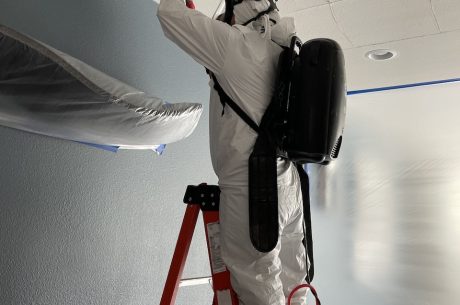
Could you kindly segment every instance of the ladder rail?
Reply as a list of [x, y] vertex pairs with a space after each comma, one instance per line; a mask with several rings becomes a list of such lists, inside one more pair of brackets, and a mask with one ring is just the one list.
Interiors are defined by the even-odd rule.
[[165, 285], [160, 303], [160, 305], [174, 305], [178, 290], [180, 281], [190, 247], [194, 231], [200, 210], [200, 206], [196, 205], [188, 204], [185, 213], [174, 253]]

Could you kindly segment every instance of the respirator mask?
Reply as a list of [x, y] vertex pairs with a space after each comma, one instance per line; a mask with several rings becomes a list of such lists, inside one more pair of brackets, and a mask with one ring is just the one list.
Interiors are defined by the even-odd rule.
[[274, 0], [226, 0], [226, 8], [224, 17], [224, 21], [230, 24], [234, 15], [235, 20], [235, 24], [243, 25], [259, 33], [262, 37], [273, 40], [275, 42], [280, 45], [288, 47], [290, 44], [291, 38], [295, 33], [294, 19], [290, 17], [281, 18]]

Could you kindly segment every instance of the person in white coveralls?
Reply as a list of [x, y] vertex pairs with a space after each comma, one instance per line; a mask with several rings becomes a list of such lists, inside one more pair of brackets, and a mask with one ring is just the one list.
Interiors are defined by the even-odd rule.
[[[221, 190], [220, 206], [221, 246], [222, 256], [226, 265], [230, 271], [232, 286], [237, 294], [241, 305], [284, 305], [289, 294], [296, 286], [305, 282], [307, 264], [305, 250], [302, 241], [304, 236], [302, 198], [299, 176], [294, 164], [281, 158], [277, 159], [279, 220], [279, 239], [275, 248], [267, 253], [258, 252], [252, 245], [249, 234], [248, 197], [248, 160], [258, 135], [229, 107], [223, 107], [210, 79], [210, 114], [209, 118], [210, 148], [213, 168], [219, 180], [218, 184]], [[278, 11], [273, 10], [244, 26], [243, 24], [270, 8], [270, 2], [266, 0], [255, 1], [249, 0], [234, 5], [234, 26], [207, 17], [198, 11], [187, 8], [182, 0], [161, 0], [157, 14], [165, 35], [198, 62], [212, 72], [227, 95], [248, 114], [253, 121], [259, 124], [273, 94], [278, 61], [283, 46], [288, 46], [295, 31], [293, 18], [280, 18]], [[305, 292], [299, 291], [292, 300], [292, 304], [305, 304]]]

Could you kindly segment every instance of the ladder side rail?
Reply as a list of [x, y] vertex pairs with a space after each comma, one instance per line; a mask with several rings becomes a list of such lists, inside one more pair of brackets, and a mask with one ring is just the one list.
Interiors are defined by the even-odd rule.
[[195, 228], [200, 210], [200, 205], [188, 204], [186, 210], [183, 220], [173, 256], [167, 278], [160, 303], [160, 305], [174, 305], [183, 271]]
[[211, 210], [202, 209], [203, 221], [205, 228], [207, 247], [212, 277], [212, 285], [214, 293], [213, 305], [238, 305], [239, 303], [237, 296], [231, 285], [230, 274], [222, 259], [220, 251], [220, 229], [218, 205]]

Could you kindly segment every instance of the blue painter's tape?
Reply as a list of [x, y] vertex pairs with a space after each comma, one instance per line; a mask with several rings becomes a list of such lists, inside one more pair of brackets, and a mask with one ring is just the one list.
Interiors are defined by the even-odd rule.
[[401, 85], [385, 87], [366, 89], [361, 90], [349, 91], [348, 90], [347, 95], [354, 95], [363, 94], [382, 91], [395, 90], [407, 88], [425, 86], [441, 84], [448, 83], [456, 82], [460, 82], [460, 78], [453, 78], [455, 79], [450, 79], [434, 81], [417, 83]]
[[161, 155], [164, 151], [166, 147], [166, 144], [162, 144], [157, 148], [155, 150], [156, 152]]
[[[100, 149], [113, 152], [117, 152], [119, 150], [119, 146], [102, 145], [98, 144], [84, 142], [76, 141], [75, 142], [83, 144]], [[161, 155], [164, 151], [166, 148], [166, 144], [162, 144], [158, 146], [154, 151]]]
[[115, 152], [117, 152], [119, 148], [119, 146], [102, 145], [90, 143], [77, 141], [75, 142], [79, 143], [84, 144], [89, 146], [101, 149], [108, 151]]

